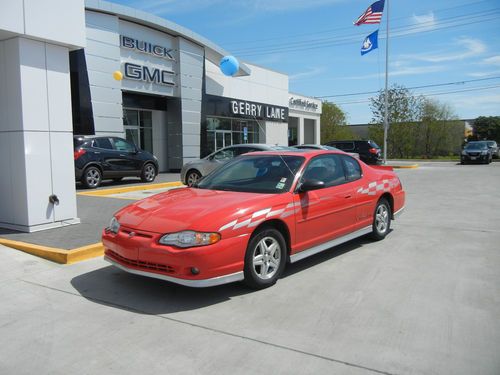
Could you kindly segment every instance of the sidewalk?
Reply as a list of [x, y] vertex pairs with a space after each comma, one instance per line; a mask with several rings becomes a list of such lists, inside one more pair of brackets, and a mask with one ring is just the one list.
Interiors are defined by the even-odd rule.
[[[108, 225], [109, 221], [115, 212], [137, 199], [141, 198], [136, 190], [135, 197], [124, 199], [115, 199], [111, 197], [103, 196], [88, 196], [78, 194], [91, 191], [103, 191], [107, 189], [113, 189], [127, 187], [139, 187], [143, 186], [145, 190], [150, 190], [149, 185], [143, 183], [137, 179], [125, 179], [119, 183], [114, 183], [110, 181], [104, 181], [103, 186], [94, 190], [85, 189], [77, 185], [77, 213], [82, 223], [79, 224], [32, 233], [19, 232], [0, 228], [0, 243], [9, 246], [9, 244], [1, 240], [14, 241], [18, 241], [29, 244], [41, 246], [40, 252], [45, 248], [53, 248], [47, 250], [60, 250], [65, 251], [73, 249], [79, 249], [91, 245], [97, 249], [97, 252], [102, 251], [100, 244], [101, 234], [102, 230]], [[179, 181], [179, 173], [163, 173], [158, 176], [154, 183], [171, 182]], [[164, 191], [166, 189], [158, 189], [158, 192]], [[56, 258], [51, 260], [59, 261]]]

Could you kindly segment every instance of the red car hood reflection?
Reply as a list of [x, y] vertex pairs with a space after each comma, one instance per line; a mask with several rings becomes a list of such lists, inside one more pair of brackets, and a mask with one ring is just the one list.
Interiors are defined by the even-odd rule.
[[158, 233], [171, 233], [189, 229], [204, 231], [218, 231], [220, 227], [230, 221], [257, 210], [272, 199], [275, 203], [276, 194], [261, 194], [210, 190], [190, 188], [181, 188], [162, 193], [137, 202], [119, 211], [116, 216], [121, 225], [134, 229]]

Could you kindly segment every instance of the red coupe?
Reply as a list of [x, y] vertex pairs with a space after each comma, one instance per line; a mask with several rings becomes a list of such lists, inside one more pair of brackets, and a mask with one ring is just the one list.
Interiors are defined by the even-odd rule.
[[287, 262], [294, 262], [360, 236], [370, 233], [374, 239], [381, 240], [388, 234], [391, 222], [404, 208], [405, 196], [399, 177], [390, 170], [371, 167], [340, 151], [300, 150], [280, 152], [255, 152], [237, 158], [205, 177], [195, 187], [181, 188], [152, 196], [120, 209], [103, 233], [102, 240], [105, 247], [105, 259], [121, 269], [136, 274], [157, 278], [192, 287], [205, 287], [243, 280], [251, 287], [262, 288], [273, 285], [283, 272]]

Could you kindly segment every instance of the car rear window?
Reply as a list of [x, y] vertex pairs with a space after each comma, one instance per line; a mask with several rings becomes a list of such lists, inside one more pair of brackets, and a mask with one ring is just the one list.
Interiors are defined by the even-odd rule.
[[370, 140], [368, 142], [371, 147], [376, 148], [380, 148], [374, 141]]
[[77, 148], [82, 146], [89, 142], [87, 141], [89, 140], [82, 138], [74, 138], [74, 148]]

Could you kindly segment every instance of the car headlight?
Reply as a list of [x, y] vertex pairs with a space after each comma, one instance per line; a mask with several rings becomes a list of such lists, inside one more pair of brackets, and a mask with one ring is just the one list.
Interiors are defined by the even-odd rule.
[[169, 245], [185, 248], [190, 247], [210, 245], [215, 243], [219, 241], [221, 237], [219, 233], [210, 233], [190, 231], [183, 231], [181, 232], [167, 234], [160, 238], [159, 242], [160, 244]]
[[489, 152], [487, 150], [483, 150], [481, 153], [483, 155], [485, 155]]
[[111, 219], [109, 224], [106, 230], [116, 234], [118, 233], [120, 228], [120, 224], [116, 218], [116, 217], [113, 216]]
[[467, 154], [465, 150], [462, 150], [462, 155], [466, 155]]

